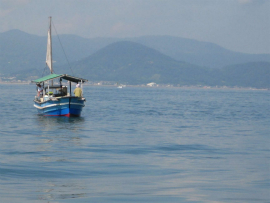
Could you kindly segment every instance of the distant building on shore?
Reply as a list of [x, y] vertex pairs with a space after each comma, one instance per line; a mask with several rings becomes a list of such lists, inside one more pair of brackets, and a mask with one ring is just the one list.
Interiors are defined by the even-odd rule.
[[152, 87], [157, 87], [158, 85], [156, 83], [152, 82], [150, 83], [148, 83], [147, 86]]

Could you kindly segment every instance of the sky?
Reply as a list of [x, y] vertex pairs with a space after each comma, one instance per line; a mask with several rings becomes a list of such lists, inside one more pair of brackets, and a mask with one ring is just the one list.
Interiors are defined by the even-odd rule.
[[85, 38], [106, 37], [116, 37], [120, 38], [129, 37], [136, 37], [148, 35], [167, 35], [214, 43], [233, 51], [257, 54], [266, 53], [270, 54], [270, 0], [0, 0], [0, 32], [3, 32], [14, 29], [18, 29], [31, 34], [42, 36], [46, 36], [48, 27], [48, 17], [52, 16], [53, 22], [57, 30], [57, 34], [74, 34]]

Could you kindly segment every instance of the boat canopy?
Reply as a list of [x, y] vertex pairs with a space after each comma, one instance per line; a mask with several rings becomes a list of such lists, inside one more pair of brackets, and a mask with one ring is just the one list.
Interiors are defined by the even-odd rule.
[[57, 78], [61, 78], [65, 80], [77, 83], [80, 82], [84, 82], [82, 83], [89, 81], [85, 79], [84, 79], [71, 76], [70, 76], [66, 74], [52, 74], [45, 76], [41, 78], [35, 80], [31, 82], [34, 83], [40, 83], [52, 80]]

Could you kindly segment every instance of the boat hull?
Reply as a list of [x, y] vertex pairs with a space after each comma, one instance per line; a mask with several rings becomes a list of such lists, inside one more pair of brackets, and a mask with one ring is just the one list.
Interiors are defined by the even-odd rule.
[[42, 102], [36, 101], [34, 99], [34, 105], [37, 109], [39, 114], [46, 116], [58, 116], [75, 117], [79, 117], [81, 114], [82, 110], [84, 106], [85, 100], [84, 98], [76, 97], [65, 97], [61, 98], [58, 98], [50, 99], [46, 101]]

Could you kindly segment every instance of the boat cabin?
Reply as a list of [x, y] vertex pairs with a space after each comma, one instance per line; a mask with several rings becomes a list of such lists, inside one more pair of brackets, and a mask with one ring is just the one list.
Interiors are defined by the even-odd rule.
[[[67, 75], [68, 74], [51, 74], [35, 80], [34, 79], [33, 83], [40, 84], [43, 90], [43, 91], [40, 95], [35, 97], [35, 101], [37, 102], [41, 102], [41, 103], [46, 101], [55, 99], [63, 97], [75, 97], [73, 96], [72, 95], [72, 90], [71, 86], [72, 82], [77, 84], [81, 84], [81, 88], [83, 88], [83, 83], [88, 81], [87, 80]], [[53, 85], [53, 81], [57, 79], [59, 79], [59, 84], [55, 85]], [[66, 80], [68, 85], [62, 85], [62, 80]]]

